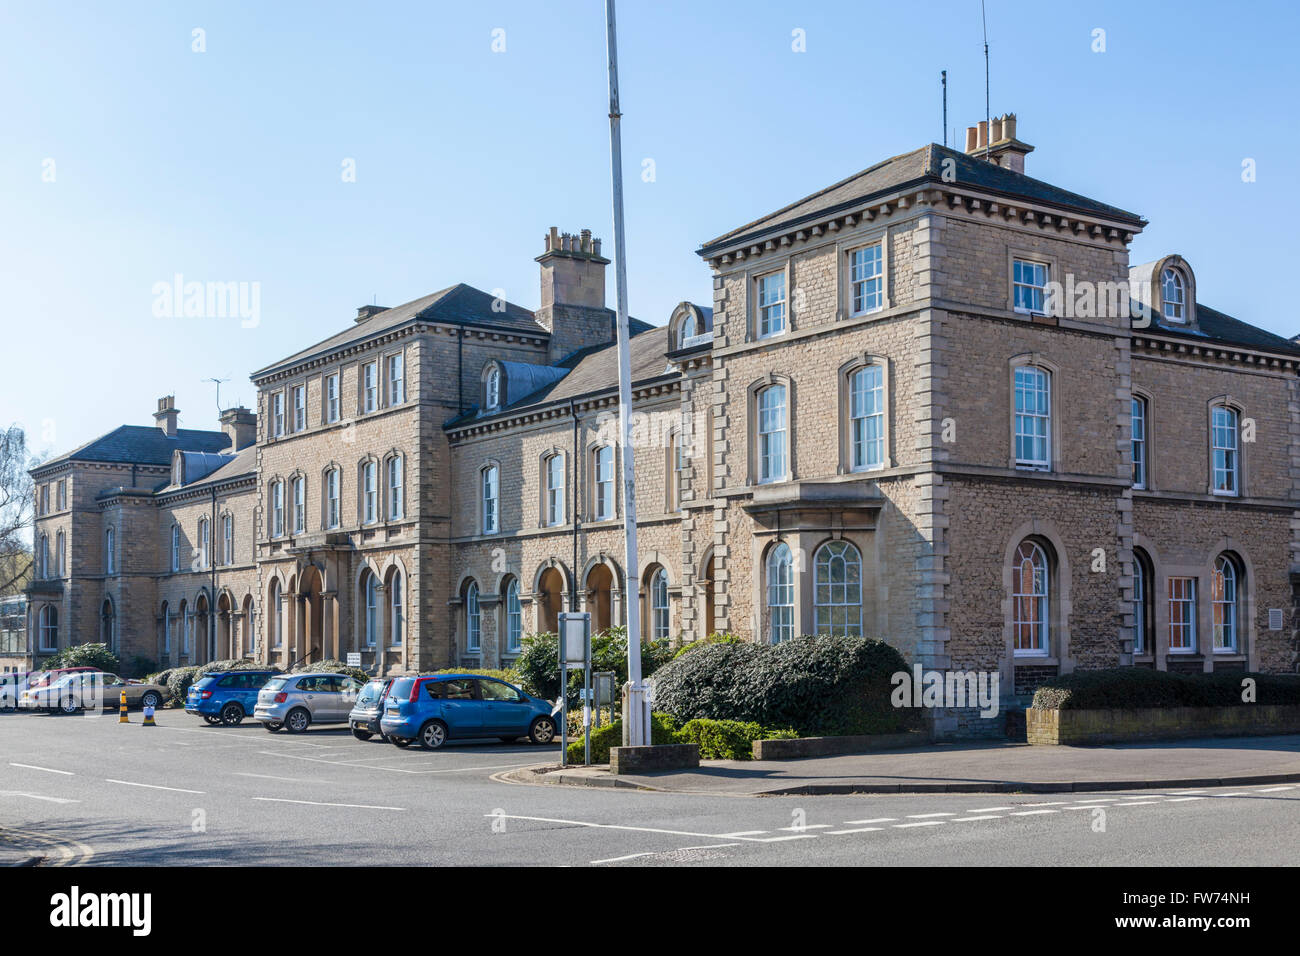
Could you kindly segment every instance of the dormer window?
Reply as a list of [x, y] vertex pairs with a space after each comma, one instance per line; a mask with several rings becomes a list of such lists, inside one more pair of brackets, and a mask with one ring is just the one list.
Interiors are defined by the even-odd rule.
[[485, 392], [484, 407], [488, 410], [497, 410], [500, 406], [500, 398], [501, 372], [499, 367], [494, 365], [488, 371], [485, 382]]
[[1186, 307], [1185, 284], [1182, 276], [1176, 269], [1168, 268], [1163, 271], [1162, 278], [1162, 289], [1163, 315], [1166, 320], [1179, 323], [1186, 323]]

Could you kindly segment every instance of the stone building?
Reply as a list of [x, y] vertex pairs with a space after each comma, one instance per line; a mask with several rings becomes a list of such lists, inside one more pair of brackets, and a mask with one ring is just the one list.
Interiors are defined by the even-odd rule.
[[[1004, 697], [1023, 697], [1048, 675], [1117, 664], [1183, 671], [1297, 669], [1291, 573], [1300, 563], [1292, 531], [1300, 498], [1300, 346], [1201, 304], [1191, 263], [1175, 255], [1134, 267], [1128, 245], [1148, 224], [1138, 215], [1025, 176], [1026, 145], [1010, 115], [970, 130], [965, 152], [932, 144], [885, 161], [705, 243], [698, 252], [713, 274], [710, 304], [681, 303], [662, 326], [631, 323], [640, 568], [622, 568], [616, 347], [599, 239], [549, 231], [540, 257], [541, 297], [535, 312], [461, 284], [396, 308], [363, 307], [345, 331], [257, 372], [256, 442], [251, 448], [210, 431], [140, 436], [141, 450], [74, 452], [34, 471], [40, 492], [62, 502], [37, 517], [37, 540], [77, 539], [78, 561], [38, 578], [31, 591], [34, 634], [45, 606], [59, 609], [62, 642], [95, 638], [111, 610], [124, 649], [160, 658], [197, 645], [167, 636], [169, 616], [193, 617], [210, 653], [243, 653], [280, 664], [357, 652], [384, 672], [507, 663], [525, 634], [553, 629], [560, 610], [589, 610], [598, 629], [639, 614], [644, 635], [688, 641], [720, 630], [767, 642], [805, 633], [879, 635], [924, 668], [998, 673]], [[171, 527], [187, 536], [231, 514], [239, 552], [231, 568], [177, 569]], [[132, 552], [109, 574], [99, 550], [110, 527]], [[967, 713], [938, 716], [940, 733], [978, 732]]]

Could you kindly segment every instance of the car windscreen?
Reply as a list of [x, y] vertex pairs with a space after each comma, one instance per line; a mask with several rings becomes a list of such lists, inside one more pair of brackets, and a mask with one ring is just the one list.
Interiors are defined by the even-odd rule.
[[382, 694], [383, 689], [387, 682], [386, 680], [373, 680], [366, 683], [358, 695], [357, 700], [358, 704], [372, 704], [378, 701]]
[[414, 678], [401, 678], [394, 681], [389, 691], [388, 696], [403, 700], [408, 699], [414, 682]]

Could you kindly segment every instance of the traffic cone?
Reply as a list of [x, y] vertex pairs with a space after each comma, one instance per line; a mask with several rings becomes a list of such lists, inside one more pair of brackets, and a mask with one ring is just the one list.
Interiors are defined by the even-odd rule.
[[151, 706], [145, 706], [143, 709], [143, 726], [148, 727], [155, 727], [156, 725], [154, 718], [154, 708]]
[[120, 695], [119, 720], [119, 724], [124, 724], [129, 723], [126, 691], [123, 689]]

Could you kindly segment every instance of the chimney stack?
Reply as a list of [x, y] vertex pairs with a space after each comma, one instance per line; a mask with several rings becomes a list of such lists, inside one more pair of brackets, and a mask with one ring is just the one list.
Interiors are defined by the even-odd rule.
[[980, 121], [977, 127], [968, 127], [965, 153], [984, 159], [986, 151], [988, 161], [1018, 173], [1024, 174], [1025, 156], [1035, 148], [1017, 139], [1017, 119], [1013, 112], [994, 118], [990, 122]]
[[544, 237], [544, 253], [536, 258], [540, 266], [541, 294], [540, 305], [535, 314], [537, 321], [551, 333], [550, 360], [557, 361], [580, 348], [612, 342], [615, 334], [612, 313], [605, 306], [605, 269], [610, 261], [601, 255], [601, 240], [593, 237], [591, 229], [583, 229], [578, 234], [560, 233], [557, 227], [552, 227]]
[[388, 307], [373, 305], [364, 305], [357, 308], [357, 314], [355, 320], [356, 323], [360, 323], [383, 311], [387, 311]]
[[230, 452], [237, 452], [255, 443], [256, 439], [256, 414], [243, 406], [237, 406], [226, 410], [221, 413], [219, 420], [225, 433], [230, 439], [231, 444]]
[[175, 407], [175, 399], [174, 394], [158, 398], [158, 407], [154, 415], [157, 424], [168, 437], [175, 437], [178, 430], [178, 411]]

